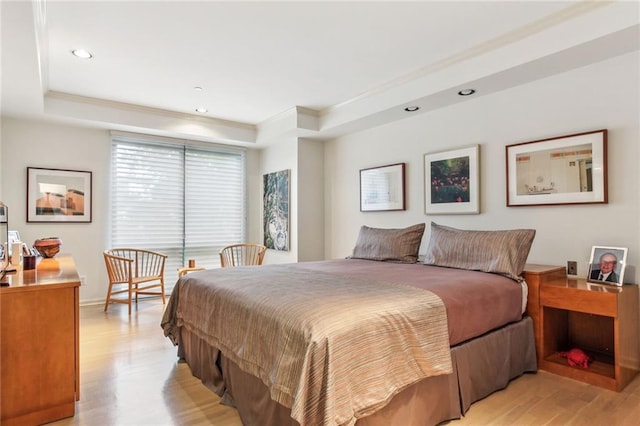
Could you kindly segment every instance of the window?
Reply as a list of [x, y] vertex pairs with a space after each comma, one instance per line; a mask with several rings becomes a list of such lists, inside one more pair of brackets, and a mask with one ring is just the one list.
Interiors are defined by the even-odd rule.
[[161, 252], [168, 255], [165, 271], [166, 284], [170, 287], [177, 277], [177, 268], [187, 265], [187, 259], [196, 259], [196, 265], [210, 268], [219, 266], [219, 250], [226, 245], [244, 241], [246, 225], [245, 202], [245, 152], [239, 149], [200, 146], [193, 144], [146, 140], [114, 133], [112, 140], [111, 215], [112, 231], [112, 247], [124, 247], [143, 248]]

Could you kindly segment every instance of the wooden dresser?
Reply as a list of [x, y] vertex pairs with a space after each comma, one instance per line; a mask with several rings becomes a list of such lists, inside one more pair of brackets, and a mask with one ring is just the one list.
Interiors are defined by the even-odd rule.
[[7, 426], [15, 424], [42, 424], [75, 415], [75, 401], [79, 400], [79, 292], [80, 280], [72, 257], [68, 255], [59, 255], [51, 259], [38, 259], [36, 269], [6, 274], [4, 281], [9, 281], [9, 286], [0, 288], [0, 424]]

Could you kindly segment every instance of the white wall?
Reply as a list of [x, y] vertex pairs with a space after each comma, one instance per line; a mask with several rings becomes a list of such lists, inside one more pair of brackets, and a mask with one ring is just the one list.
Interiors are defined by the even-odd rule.
[[[4, 197], [3, 201], [9, 206], [10, 214], [9, 220], [10, 228], [18, 230], [24, 242], [30, 245], [38, 238], [53, 236], [60, 237], [63, 241], [61, 252], [73, 255], [79, 274], [87, 279], [80, 289], [80, 303], [103, 302], [106, 295], [107, 277], [102, 252], [110, 246], [109, 193], [111, 139], [108, 131], [2, 117], [0, 190]], [[91, 223], [26, 223], [26, 171], [27, 167], [41, 167], [91, 171], [93, 180], [93, 215]], [[258, 166], [258, 150], [248, 150], [247, 154], [248, 194], [247, 215], [249, 219], [247, 234], [250, 240], [261, 241], [260, 214], [261, 199], [255, 184], [257, 176], [261, 176]], [[173, 271], [167, 271], [167, 280], [176, 275]]]
[[[535, 228], [537, 233], [529, 258], [529, 262], [562, 265], [569, 260], [578, 260], [579, 275], [586, 276], [591, 247], [595, 245], [608, 245], [629, 248], [628, 268], [624, 279], [628, 282], [639, 282], [636, 270], [640, 261], [640, 183], [638, 165], [640, 159], [639, 54], [637, 52], [491, 95], [473, 97], [464, 103], [432, 112], [410, 116], [404, 120], [326, 142], [325, 150], [325, 258], [338, 258], [350, 254], [360, 226], [402, 227], [421, 222], [431, 222], [467, 229]], [[505, 145], [586, 131], [601, 129], [609, 129], [609, 203], [605, 205], [506, 207]], [[481, 179], [481, 215], [424, 215], [423, 154], [467, 146], [480, 143]], [[407, 210], [402, 212], [378, 212], [360, 213], [359, 208], [359, 169], [406, 161]], [[428, 230], [423, 240], [422, 253], [428, 240]]]
[[[289, 251], [280, 251], [271, 249], [267, 250], [264, 260], [265, 264], [289, 263], [298, 261], [298, 238], [297, 234], [298, 218], [298, 212], [297, 208], [298, 202], [298, 186], [297, 182], [298, 178], [298, 142], [297, 138], [291, 138], [261, 150], [260, 161], [260, 167], [261, 175], [289, 169], [290, 173], [289, 228]], [[261, 189], [263, 184], [261, 179], [259, 183]]]
[[249, 242], [262, 244], [262, 174], [260, 168], [260, 151], [256, 150], [249, 150], [246, 157], [247, 189], [247, 241]]
[[[638, 52], [489, 96], [473, 98], [460, 105], [424, 114], [413, 115], [399, 122], [322, 143], [293, 138], [261, 150], [249, 150], [247, 155], [248, 209], [248, 240], [262, 240], [262, 174], [291, 168], [291, 250], [287, 252], [268, 251], [264, 263], [281, 263], [321, 259], [343, 257], [350, 254], [360, 226], [399, 227], [433, 220], [442, 224], [472, 229], [534, 228], [538, 231], [529, 260], [533, 262], [564, 265], [567, 260], [578, 260], [581, 275], [585, 275], [591, 245], [611, 245], [629, 248], [629, 265], [625, 281], [640, 281], [636, 271], [640, 258], [640, 178], [637, 165], [640, 159], [639, 57]], [[81, 302], [103, 301], [106, 293], [106, 274], [101, 254], [109, 245], [108, 199], [110, 138], [108, 131], [14, 119], [3, 117], [0, 144], [0, 193], [10, 209], [10, 227], [19, 230], [27, 244], [40, 237], [57, 236], [63, 239], [62, 251], [73, 254], [80, 274], [87, 278], [80, 292]], [[506, 208], [504, 145], [601, 128], [609, 128], [609, 205], [591, 205]], [[481, 145], [481, 215], [425, 216], [423, 212], [423, 154], [477, 143]], [[89, 224], [52, 224], [26, 223], [26, 170], [28, 166], [93, 171], [93, 221]], [[398, 162], [407, 162], [407, 212], [361, 213], [359, 209], [359, 169]]]
[[300, 139], [298, 146], [298, 218], [298, 261], [324, 260], [324, 146], [322, 142]]
[[[4, 117], [2, 129], [2, 191], [10, 211], [9, 224], [11, 229], [18, 230], [23, 241], [30, 245], [38, 238], [55, 236], [61, 238], [62, 242], [61, 252], [73, 255], [80, 276], [86, 277], [85, 285], [80, 288], [80, 300], [105, 300], [107, 279], [102, 252], [107, 247], [108, 227], [107, 229], [109, 184], [108, 175], [110, 159], [110, 139], [108, 131], [56, 125], [23, 120], [17, 120]], [[92, 205], [92, 223], [26, 223], [26, 183], [27, 167], [51, 168], [92, 171], [93, 190]]]
[[[307, 140], [293, 137], [260, 150], [260, 173], [264, 174], [290, 169], [290, 198], [289, 207], [290, 225], [289, 230], [290, 244], [289, 251], [268, 250], [264, 260], [265, 264], [289, 263], [294, 262], [318, 260], [324, 259], [324, 195], [323, 191], [324, 153], [324, 146], [322, 142]], [[262, 188], [262, 177], [255, 181], [255, 188]], [[262, 193], [260, 193], [260, 203], [262, 203]], [[255, 217], [251, 219], [263, 219]]]

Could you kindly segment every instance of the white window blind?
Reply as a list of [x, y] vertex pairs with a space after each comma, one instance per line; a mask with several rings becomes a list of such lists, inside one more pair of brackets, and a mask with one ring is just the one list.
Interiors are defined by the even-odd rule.
[[187, 265], [187, 259], [196, 259], [196, 265], [210, 268], [219, 266], [219, 250], [226, 245], [245, 241], [246, 223], [245, 204], [245, 156], [243, 150], [212, 148], [150, 141], [115, 135], [112, 139], [112, 176], [111, 197], [112, 247], [144, 248], [168, 254], [165, 270], [166, 283], [170, 288], [177, 278], [177, 268]]

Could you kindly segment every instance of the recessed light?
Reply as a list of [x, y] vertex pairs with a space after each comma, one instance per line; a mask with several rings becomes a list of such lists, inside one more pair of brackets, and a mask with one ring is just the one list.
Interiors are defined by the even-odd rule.
[[84, 49], [76, 49], [71, 52], [74, 56], [75, 56], [82, 59], [89, 59], [93, 57], [93, 55], [88, 51]]
[[202, 91], [203, 89], [203, 88], [199, 86], [195, 86], [194, 89], [196, 91]]
[[414, 112], [420, 109], [420, 107], [418, 106], [409, 106], [404, 108], [404, 110], [407, 112]]
[[475, 89], [463, 89], [458, 92], [458, 95], [463, 96], [469, 96], [475, 93], [476, 92]]
[[203, 107], [199, 107], [194, 110], [199, 113], [204, 113], [208, 112], [208, 109]]

